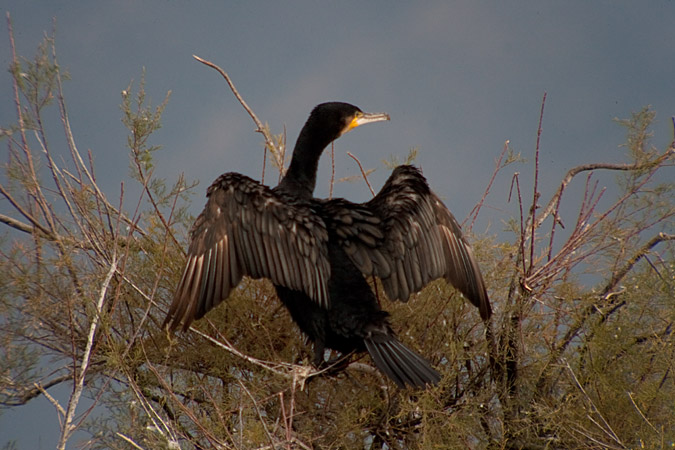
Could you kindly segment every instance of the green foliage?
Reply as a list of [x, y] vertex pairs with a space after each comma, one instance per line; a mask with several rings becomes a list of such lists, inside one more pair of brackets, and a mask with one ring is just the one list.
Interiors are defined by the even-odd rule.
[[[439, 386], [423, 391], [399, 390], [374, 369], [367, 355], [352, 356], [349, 366], [321, 372], [309, 366], [311, 352], [267, 281], [244, 280], [226, 301], [185, 333], [170, 335], [159, 328], [181, 272], [188, 229], [193, 219], [185, 213], [192, 187], [181, 177], [172, 184], [153, 176], [153, 162], [160, 147], [151, 143], [169, 96], [156, 108], [149, 104], [142, 76], [136, 94], [130, 86], [122, 92], [122, 120], [129, 132], [131, 178], [142, 187], [134, 212], [124, 210], [125, 198], [110, 200], [99, 188], [72, 140], [67, 138], [68, 157], [55, 158], [44, 124], [47, 110], [58, 107], [65, 136], [71, 136], [53, 40], [47, 39], [33, 61], [14, 61], [11, 70], [20, 96], [16, 123], [3, 125], [2, 134], [10, 154], [1, 187], [12, 213], [0, 215], [10, 238], [0, 241], [0, 403], [6, 407], [22, 405], [60, 383], [82, 384], [84, 391], [105, 413], [81, 423], [68, 419], [67, 404], [55, 410], [63, 425], [61, 449], [78, 426], [91, 432], [90, 448], [515, 448], [666, 448], [675, 442], [673, 342], [675, 260], [672, 242], [673, 184], [658, 176], [672, 161], [673, 147], [659, 153], [649, 145], [652, 111], [646, 108], [620, 123], [627, 129], [627, 164], [597, 164], [570, 170], [548, 203], [518, 205], [523, 215], [504, 219], [512, 240], [496, 236], [471, 236], [496, 311], [488, 334], [473, 307], [443, 281], [435, 281], [405, 304], [384, 301], [403, 342], [428, 357], [444, 376]], [[577, 174], [602, 170], [618, 171], [616, 195], [600, 204], [600, 193], [588, 181], [582, 198], [576, 199], [578, 218], [562, 218], [557, 205]], [[265, 141], [283, 168], [284, 136]], [[497, 171], [523, 160], [507, 146]], [[72, 396], [75, 411], [88, 415]], [[376, 280], [373, 286], [381, 298], [383, 290]], [[570, 223], [564, 231], [558, 225], [562, 219]]]

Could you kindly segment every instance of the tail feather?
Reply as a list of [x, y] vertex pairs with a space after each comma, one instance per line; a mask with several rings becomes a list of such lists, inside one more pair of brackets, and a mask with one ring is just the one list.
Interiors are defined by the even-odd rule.
[[440, 373], [433, 369], [427, 360], [409, 349], [393, 336], [388, 335], [386, 336], [379, 335], [372, 338], [365, 338], [366, 347], [377, 368], [394, 381], [399, 387], [404, 388], [406, 384], [415, 387], [423, 387], [430, 385], [437, 384], [441, 378]]
[[384, 349], [381, 345], [377, 345], [369, 339], [366, 339], [366, 346], [369, 353], [376, 365], [378, 369], [386, 375], [400, 387], [405, 387], [405, 381], [400, 375], [401, 371], [397, 369], [393, 362], [393, 358], [388, 358], [386, 353], [384, 353]]

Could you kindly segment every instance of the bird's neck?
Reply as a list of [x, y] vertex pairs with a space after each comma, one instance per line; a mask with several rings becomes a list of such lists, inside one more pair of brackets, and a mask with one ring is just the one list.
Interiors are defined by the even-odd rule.
[[323, 151], [331, 141], [331, 139], [308, 131], [306, 126], [301, 132], [296, 143], [290, 165], [285, 175], [279, 184], [278, 189], [295, 193], [293, 194], [311, 198], [315, 187], [318, 168], [318, 162]]

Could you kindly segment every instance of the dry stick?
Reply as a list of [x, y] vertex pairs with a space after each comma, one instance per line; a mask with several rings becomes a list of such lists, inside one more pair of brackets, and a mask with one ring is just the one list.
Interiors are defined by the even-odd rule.
[[[52, 178], [57, 189], [60, 197], [64, 202], [75, 224], [79, 229], [84, 231], [84, 227], [77, 214], [68, 194], [64, 188], [64, 183], [72, 194], [73, 191], [63, 174], [53, 159], [45, 141], [39, 136], [37, 131], [35, 131], [35, 137], [47, 159], [48, 165]], [[90, 244], [94, 242], [89, 238]]]
[[[44, 383], [33, 382], [33, 389], [26, 388], [22, 388], [22, 393], [20, 395], [12, 395], [9, 400], [0, 402], [3, 407], [21, 406], [26, 404], [31, 400], [46, 392], [47, 389], [64, 382], [72, 379], [72, 375], [68, 373], [52, 379]], [[62, 415], [66, 413], [61, 409]], [[12, 397], [17, 400], [11, 400]]]
[[[5, 215], [0, 213], [0, 222], [4, 223], [9, 226], [15, 229], [29, 234], [35, 232], [36, 228], [43, 233], [45, 238], [51, 240], [54, 238], [49, 234], [45, 234], [45, 230], [38, 224], [37, 226], [31, 219], [32, 226], [31, 226], [11, 217]], [[0, 192], [7, 198], [6, 192], [0, 184]], [[15, 203], [8, 198], [8, 199], [13, 205]]]
[[140, 450], [144, 450], [144, 448], [135, 443], [133, 440], [126, 436], [118, 432], [114, 433], [135, 448]]
[[521, 262], [523, 266], [523, 278], [525, 275], [525, 270], [526, 272], [524, 257], [525, 251], [524, 247], [525, 237], [525, 226], [523, 220], [524, 217], [522, 205], [523, 205], [521, 193], [519, 183], [519, 173], [514, 173], [512, 180], [508, 198], [507, 202], [511, 202], [511, 197], [513, 190], [514, 185], [515, 185], [518, 198], [518, 202], [520, 213], [520, 234], [519, 251]]
[[563, 179], [558, 189], [551, 199], [546, 207], [540, 215], [536, 222], [536, 227], [539, 227], [544, 220], [554, 211], [555, 207], [566, 188], [575, 176], [582, 172], [603, 169], [609, 170], [630, 171], [635, 171], [658, 166], [667, 159], [675, 154], [675, 147], [673, 145], [652, 162], [642, 164], [638, 163], [634, 164], [616, 164], [594, 163], [577, 166], [569, 170]]
[[498, 173], [502, 169], [501, 164], [506, 153], [508, 149], [508, 147], [510, 140], [506, 140], [504, 144], [503, 149], [497, 161], [496, 160], [495, 168], [485, 191], [480, 201], [473, 208], [470, 212], [466, 219], [462, 223], [462, 227], [467, 219], [473, 215], [472, 221], [467, 230], [471, 230], [475, 222], [485, 200], [491, 189], [491, 187]]
[[278, 159], [280, 160], [279, 168], [278, 173], [279, 171], [278, 179], [277, 183], [281, 182], [285, 168], [284, 169], [284, 164], [286, 152], [287, 144], [287, 134], [286, 125], [284, 124], [283, 130], [282, 141], [281, 145], [282, 145], [281, 151]]
[[[286, 414], [286, 410], [284, 396], [284, 390], [278, 392], [279, 401], [281, 413], [281, 418], [283, 422], [285, 430], [286, 447], [288, 448], [289, 446], [291, 436], [291, 432], [288, 425], [288, 415]], [[277, 421], [278, 423], [278, 418]]]
[[362, 175], [370, 191], [374, 197], [375, 193], [373, 189], [368, 180], [367, 175], [361, 163], [358, 158], [351, 153], [347, 152], [348, 156], [355, 160], [358, 165]]
[[553, 212], [553, 218], [549, 242], [549, 246], [547, 254], [547, 262], [551, 260], [553, 248], [556, 225], [559, 223], [564, 230], [564, 226], [559, 216], [559, 210], [561, 201], [561, 197], [558, 197]]
[[606, 434], [619, 445], [623, 448], [626, 448], [609, 424], [596, 406], [591, 398], [581, 384], [568, 362], [563, 357], [562, 361], [569, 371], [576, 386], [580, 390], [591, 407], [591, 412], [595, 412], [603, 422], [604, 427], [596, 422], [588, 413], [587, 417], [593, 422]]
[[534, 263], [535, 231], [535, 222], [537, 205], [540, 194], [538, 190], [539, 162], [540, 148], [540, 141], [542, 130], [542, 126], [545, 104], [547, 93], [544, 92], [542, 100], [537, 134], [535, 156], [535, 168], [533, 192], [533, 198], [531, 208], [531, 214], [532, 224], [530, 240], [530, 257], [529, 266], [525, 277], [530, 273], [533, 267]]
[[[559, 204], [565, 186], [571, 181], [572, 177], [585, 170], [593, 170], [598, 168], [614, 170], [639, 170], [648, 168], [652, 169], [640, 183], [618, 200], [598, 218], [585, 229], [581, 230], [580, 227], [590, 217], [604, 192], [604, 190], [596, 197], [592, 205], [585, 210], [586, 204], [590, 199], [588, 196], [588, 186], [585, 190], [583, 204], [579, 214], [575, 228], [572, 234], [558, 254], [541, 267], [531, 274], [528, 279], [533, 279], [552, 266], [554, 263], [572, 252], [584, 235], [588, 235], [593, 230], [608, 217], [611, 213], [624, 204], [626, 200], [640, 190], [651, 178], [665, 160], [675, 153], [675, 147], [671, 146], [668, 150], [653, 161], [645, 164], [594, 164], [579, 166], [569, 171], [567, 175], [568, 179], [564, 180], [556, 195]], [[542, 215], [537, 222], [537, 226], [540, 226], [545, 217]], [[555, 198], [554, 196], [547, 209], [552, 205]], [[591, 197], [594, 197], [595, 188]], [[581, 259], [580, 255], [577, 259]]]
[[62, 428], [62, 430], [57, 449], [64, 449], [67, 441], [74, 430], [72, 423], [74, 419], [75, 411], [84, 387], [84, 382], [89, 365], [95, 336], [100, 318], [103, 305], [109, 285], [115, 272], [117, 264], [116, 256], [114, 255], [108, 272], [103, 282], [97, 303], [95, 312], [90, 325], [86, 344], [79, 373], [76, 377], [73, 392], [69, 400], [67, 409]]
[[[570, 252], [573, 251], [576, 244], [584, 234], [587, 235], [602, 223], [609, 215], [623, 204], [624, 204], [627, 199], [636, 193], [645, 185], [646, 185], [657, 170], [660, 164], [656, 165], [651, 164], [652, 171], [637, 185], [618, 200], [591, 224], [581, 232], [578, 231], [579, 223], [583, 223], [583, 215], [581, 214], [572, 236], [568, 240], [564, 247], [568, 247]], [[535, 277], [559, 258], [557, 255], [549, 262], [532, 273], [529, 278], [531, 279]], [[657, 159], [663, 161], [662, 157], [672, 153], [670, 150]], [[593, 212], [590, 210], [587, 217]], [[596, 204], [599, 199], [597, 199], [595, 203]]]
[[[225, 337], [218, 333], [220, 340], [214, 338], [191, 326], [190, 330], [207, 340], [213, 344], [246, 361], [270, 371], [285, 378], [293, 378], [293, 376], [284, 371], [278, 369], [272, 366], [282, 367], [291, 371], [297, 370], [298, 367], [305, 369], [305, 367], [286, 363], [274, 363], [258, 359], [245, 354], [234, 347]], [[209, 325], [217, 331], [217, 328], [208, 320]]]
[[[33, 158], [26, 137], [26, 130], [25, 123], [21, 106], [21, 100], [19, 94], [19, 86], [14, 75], [12, 78], [12, 86], [14, 90], [14, 105], [16, 108], [16, 113], [19, 124], [19, 131], [21, 135], [21, 147], [28, 163], [28, 171], [34, 186], [39, 186], [37, 178], [35, 174], [35, 168], [33, 164]], [[12, 27], [12, 21], [8, 11], [6, 15], [7, 21], [7, 31], [9, 35], [9, 46], [12, 52], [12, 68], [18, 69], [19, 65], [19, 61], [16, 52], [16, 46], [14, 42], [14, 30]], [[25, 217], [44, 233], [46, 229], [35, 220], [32, 213], [28, 215], [24, 212], [20, 211]], [[3, 188], [2, 190], [4, 195], [16, 208], [16, 204], [7, 195]], [[31, 194], [32, 197], [36, 205], [39, 203], [37, 198]], [[50, 236], [53, 234], [47, 231], [46, 235]]]
[[615, 272], [612, 276], [612, 278], [601, 294], [603, 297], [608, 295], [620, 280], [624, 278], [627, 274], [639, 260], [646, 256], [651, 249], [661, 242], [673, 240], [675, 239], [675, 235], [661, 232], [653, 237], [644, 245], [640, 251], [631, 257], [622, 268]]
[[[541, 276], [547, 272], [557, 273], [566, 269], [567, 264], [556, 264], [559, 260], [567, 258], [571, 255], [578, 249], [582, 242], [584, 237], [589, 235], [594, 229], [598, 222], [594, 222], [592, 226], [584, 226], [588, 221], [606, 190], [602, 189], [598, 196], [595, 195], [598, 183], [596, 182], [592, 189], [589, 189], [590, 175], [586, 182], [584, 194], [575, 226], [571, 234], [560, 250], [553, 257], [551, 249], [554, 242], [549, 238], [549, 256], [546, 263], [528, 275], [528, 284], [533, 284], [533, 280]], [[576, 259], [580, 262], [588, 253], [580, 253]]]
[[333, 195], [333, 191], [335, 175], [335, 167], [334, 146], [334, 141], [332, 141], [331, 144], [331, 176], [329, 190], [329, 199], [332, 199]]
[[[113, 272], [120, 272], [117, 262], [122, 260], [122, 274], [124, 274], [125, 263], [129, 252], [129, 246], [126, 246], [126, 252], [124, 256], [120, 258], [117, 257], [117, 251], [119, 232], [122, 220], [119, 214], [117, 215], [114, 228], [111, 229], [113, 254], [111, 256], [111, 262], [114, 266]], [[80, 421], [72, 428], [76, 429], [80, 427], [99, 402], [106, 390], [114, 375], [111, 374], [101, 388], [98, 395], [86, 411], [81, 416]], [[119, 202], [119, 210], [121, 210], [124, 202], [124, 183], [121, 182]], [[120, 297], [121, 283], [117, 283], [117, 288], [113, 297], [113, 302], [110, 308], [115, 307], [115, 300]], [[99, 253], [102, 260], [106, 262], [107, 256], [102, 248]], [[119, 360], [123, 360], [127, 357], [125, 352]], [[100, 313], [101, 309], [99, 308], [96, 316], [100, 318]], [[82, 230], [86, 235], [86, 230]], [[105, 333], [105, 327], [103, 332]]]
[[[56, 408], [57, 412], [61, 414], [61, 416], [65, 416], [66, 412], [57, 400], [49, 394], [47, 390], [41, 385], [37, 383], [34, 383], [35, 388], [40, 391], [41, 394], [45, 396], [50, 403]], [[72, 378], [69, 374], [68, 378]]]
[[[144, 292], [129, 279], [127, 278], [125, 270], [130, 250], [130, 246], [126, 245], [124, 254], [121, 258], [121, 267], [116, 268], [116, 274], [125, 282], [135, 290], [148, 301], [147, 306], [141, 319], [122, 354], [119, 359], [124, 361], [141, 333], [145, 322], [149, 316], [151, 307], [157, 306], [153, 300], [161, 274], [158, 273], [157, 279], [150, 295]], [[114, 380], [115, 370], [113, 370], [100, 388], [93, 404], [85, 413], [83, 418], [80, 422], [90, 413], [101, 398], [105, 394], [110, 383]], [[135, 219], [127, 234], [127, 240], [131, 240], [134, 230], [134, 225], [140, 218], [139, 212], [143, 197], [143, 190], [141, 193], [134, 215]], [[113, 299], [112, 303], [109, 307], [109, 315], [113, 312], [121, 295], [123, 283], [118, 283]], [[119, 229], [123, 218], [118, 213], [113, 234], [113, 238], [116, 242], [119, 235]], [[121, 182], [121, 188], [119, 209], [121, 210], [124, 196], [124, 184]], [[162, 259], [165, 255], [168, 240], [164, 239], [164, 244], [162, 252]], [[100, 256], [106, 258], [105, 254], [101, 251]], [[175, 202], [171, 214], [175, 207]], [[163, 267], [162, 263], [160, 269]]]
[[[26, 137], [24, 116], [19, 93], [20, 91], [16, 78], [13, 76], [14, 103], [16, 108], [20, 134], [21, 136], [21, 147], [25, 156], [28, 167], [28, 172], [31, 177], [31, 181], [34, 186], [39, 186], [34, 166], [31, 152]], [[20, 213], [30, 221], [38, 229], [48, 236], [52, 236], [55, 230], [49, 231], [37, 222], [33, 215], [18, 207], [18, 203], [14, 201], [0, 184], [0, 191]], [[16, 50], [10, 13], [6, 12], [6, 17], [11, 50], [12, 54], [12, 68], [18, 69], [19, 64]], [[34, 195], [30, 195], [37, 204], [38, 200]]]
[[645, 422], [658, 434], [661, 433], [652, 424], [643, 413], [638, 406], [635, 401], [631, 392], [627, 392], [627, 394], [631, 401], [634, 407]]
[[[266, 130], [262, 123], [258, 118], [239, 93], [229, 76], [224, 70], [217, 65], [196, 55], [192, 55], [196, 60], [214, 69], [220, 73], [226, 81], [230, 89], [240, 103], [244, 108], [255, 123], [257, 127], [256, 131], [262, 134], [265, 140], [267, 146], [271, 149], [279, 150], [275, 144], [272, 138]], [[283, 168], [283, 161], [280, 167]]]
[[262, 166], [261, 183], [264, 184], [265, 182], [266, 158], [267, 160], [267, 146], [265, 146], [263, 150], [263, 159]]
[[[213, 344], [244, 360], [285, 378], [291, 379], [300, 384], [301, 391], [304, 387], [304, 382], [309, 378], [320, 375], [331, 370], [336, 366], [340, 365], [345, 359], [351, 357], [352, 352], [340, 358], [332, 365], [326, 367], [320, 370], [314, 370], [310, 367], [301, 365], [279, 362], [274, 362], [258, 359], [245, 354], [232, 345], [220, 332], [216, 326], [209, 319], [204, 319], [212, 328], [216, 333], [222, 342], [206, 334], [192, 326], [189, 329]], [[286, 369], [280, 371], [278, 368]]]
[[239, 377], [237, 381], [240, 387], [250, 399], [257, 414], [259, 419], [259, 422], [262, 426], [265, 433], [273, 448], [275, 447], [275, 441], [268, 428], [266, 424], [260, 409], [256, 400], [252, 394], [244, 384]]

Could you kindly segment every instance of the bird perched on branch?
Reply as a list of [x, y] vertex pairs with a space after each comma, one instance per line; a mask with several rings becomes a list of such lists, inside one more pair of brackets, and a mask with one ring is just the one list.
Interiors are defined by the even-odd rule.
[[318, 199], [313, 197], [319, 159], [324, 149], [334, 140], [361, 125], [390, 119], [387, 114], [364, 113], [357, 107], [346, 103], [332, 102], [318, 105], [313, 109], [297, 140], [289, 168], [278, 186], [271, 188], [239, 173], [224, 173], [208, 189], [206, 207], [193, 224], [186, 265], [164, 323], [173, 331], [182, 324], [184, 330], [226, 298], [244, 275], [254, 278], [269, 278], [294, 321], [314, 344], [314, 365], [323, 363], [326, 347], [343, 353], [367, 351], [378, 368], [399, 386], [421, 387], [439, 382], [441, 376], [424, 358], [406, 347], [398, 340], [390, 325], [387, 312], [382, 310], [364, 276], [378, 276], [389, 299], [405, 301], [432, 280], [443, 277], [477, 307], [483, 320], [489, 320], [491, 308], [482, 276], [471, 249], [463, 237], [457, 221], [431, 189], [419, 170], [409, 165], [397, 167], [378, 194], [368, 202], [358, 204], [342, 199]]

